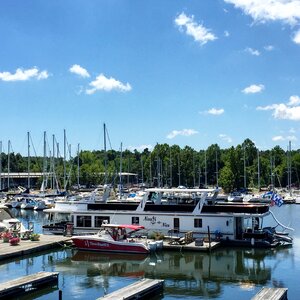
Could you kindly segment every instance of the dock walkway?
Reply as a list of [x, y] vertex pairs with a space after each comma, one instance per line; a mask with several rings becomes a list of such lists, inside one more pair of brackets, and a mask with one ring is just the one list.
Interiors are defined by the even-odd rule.
[[273, 288], [265, 287], [261, 289], [260, 292], [253, 297], [252, 300], [287, 300], [287, 293], [288, 289], [286, 288]]
[[123, 300], [144, 299], [151, 299], [151, 297], [150, 296], [158, 293], [163, 290], [164, 280], [144, 279], [141, 280], [118, 290], [102, 297], [97, 299], [100, 300]]
[[198, 245], [197, 245], [196, 241], [186, 244], [173, 243], [167, 242], [169, 241], [164, 241], [163, 244], [163, 249], [166, 250], [178, 250], [183, 251], [181, 250], [191, 251], [204, 252], [208, 252], [217, 248], [222, 244], [219, 242], [212, 241], [210, 244], [207, 242], [202, 243], [204, 244]]
[[0, 299], [11, 297], [15, 296], [15, 295], [28, 292], [33, 291], [47, 284], [56, 283], [57, 285], [58, 281], [58, 277], [59, 273], [55, 272], [39, 272], [34, 274], [22, 277], [2, 283], [0, 283]]
[[70, 242], [70, 237], [50, 235], [44, 235], [40, 234], [40, 240], [38, 241], [25, 240], [21, 240], [19, 244], [13, 246], [8, 243], [4, 243], [0, 241], [1, 245], [0, 246], [0, 261], [29, 254], [41, 251], [60, 247], [64, 244]]

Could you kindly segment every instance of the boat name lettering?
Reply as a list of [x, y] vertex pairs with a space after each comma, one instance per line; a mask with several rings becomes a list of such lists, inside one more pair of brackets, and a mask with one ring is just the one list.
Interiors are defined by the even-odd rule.
[[104, 247], [108, 247], [110, 245], [108, 243], [104, 243], [98, 242], [89, 241], [89, 245], [92, 246]]
[[163, 227], [169, 227], [171, 226], [167, 223], [163, 222], [162, 226], [163, 224]]
[[144, 221], [148, 221], [152, 223], [153, 224], [157, 223], [156, 222], [156, 217], [155, 216], [149, 217], [151, 216], [145, 216]]

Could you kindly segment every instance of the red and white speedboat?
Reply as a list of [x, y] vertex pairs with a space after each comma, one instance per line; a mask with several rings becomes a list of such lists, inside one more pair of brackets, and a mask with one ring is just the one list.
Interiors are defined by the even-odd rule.
[[134, 225], [126, 225], [106, 224], [102, 224], [101, 228], [97, 234], [90, 235], [74, 236], [72, 237], [72, 241], [78, 249], [108, 252], [136, 253], [149, 253], [149, 249], [147, 243], [137, 241], [129, 236], [139, 230], [144, 229], [144, 226]]

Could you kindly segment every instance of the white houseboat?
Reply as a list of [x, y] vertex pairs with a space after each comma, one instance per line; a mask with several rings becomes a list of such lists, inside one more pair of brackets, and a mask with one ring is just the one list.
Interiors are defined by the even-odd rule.
[[[273, 228], [263, 229], [264, 217], [273, 216], [267, 204], [231, 203], [223, 203], [216, 201], [219, 189], [169, 189], [153, 188], [147, 190], [140, 203], [103, 202], [99, 203], [93, 202], [83, 203], [67, 210], [62, 206], [56, 205], [53, 209], [43, 210], [49, 214], [49, 220], [62, 220], [66, 223], [71, 221], [74, 231], [79, 232], [98, 231], [103, 221], [118, 224], [130, 224], [144, 226], [148, 233], [158, 232], [164, 235], [174, 234], [181, 236], [192, 230], [194, 238], [211, 236], [227, 244], [243, 245], [257, 247], [272, 247], [292, 244], [292, 237], [276, 232]], [[60, 223], [43, 226], [45, 230], [55, 231]], [[274, 216], [274, 220], [286, 229], [290, 229], [277, 221]], [[60, 233], [63, 230], [61, 226]]]

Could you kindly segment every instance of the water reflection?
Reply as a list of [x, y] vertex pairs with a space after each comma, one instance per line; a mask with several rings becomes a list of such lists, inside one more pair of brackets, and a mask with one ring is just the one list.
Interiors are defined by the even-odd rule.
[[165, 279], [165, 293], [176, 295], [201, 295], [211, 297], [219, 297], [222, 292], [222, 285], [229, 283], [237, 283], [242, 286], [246, 287], [257, 284], [264, 285], [271, 279], [271, 267], [266, 265], [264, 260], [268, 256], [272, 256], [277, 253], [266, 251], [238, 249], [220, 249], [210, 254], [189, 252], [185, 253], [175, 252], [165, 252], [148, 256], [141, 255], [121, 254], [107, 254], [84, 251], [74, 251], [73, 256], [69, 259], [61, 261], [57, 261], [56, 266], [57, 271], [75, 275], [82, 275], [85, 279], [81, 284], [81, 288], [89, 288], [95, 285], [100, 285], [105, 289], [109, 289], [111, 277], [141, 278], [143, 277]]

